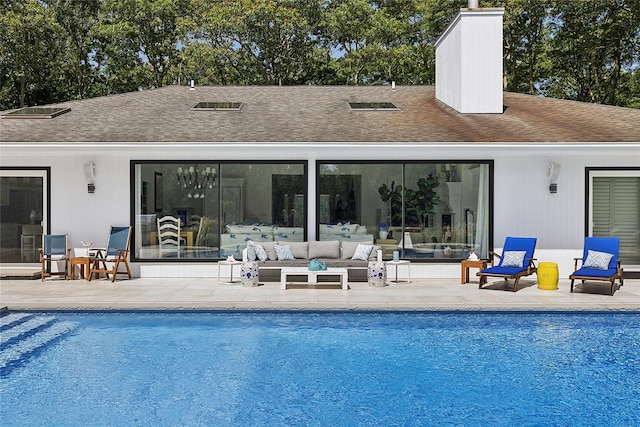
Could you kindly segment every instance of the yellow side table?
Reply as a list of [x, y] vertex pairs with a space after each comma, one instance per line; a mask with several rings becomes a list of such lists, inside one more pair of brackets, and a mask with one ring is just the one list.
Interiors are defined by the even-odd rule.
[[548, 262], [540, 262], [537, 269], [538, 287], [539, 289], [548, 290], [558, 290], [558, 281], [559, 277], [558, 266], [556, 263]]

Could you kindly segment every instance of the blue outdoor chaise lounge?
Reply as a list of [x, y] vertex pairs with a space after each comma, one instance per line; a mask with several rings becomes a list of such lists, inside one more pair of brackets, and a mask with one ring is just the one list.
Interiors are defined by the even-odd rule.
[[[492, 266], [481, 271], [477, 274], [480, 278], [479, 283], [479, 288], [486, 284], [488, 276], [498, 277], [502, 277], [505, 281], [509, 279], [515, 279], [513, 287], [513, 291], [515, 292], [521, 277], [530, 275], [536, 273], [537, 269], [534, 263], [533, 257], [537, 240], [536, 238], [506, 237], [501, 257], [494, 252], [490, 252]], [[499, 259], [498, 265], [494, 266], [494, 257]]]
[[[603, 281], [610, 282], [610, 295], [614, 295], [616, 289], [623, 285], [623, 270], [620, 265], [619, 256], [619, 237], [586, 237], [584, 243], [583, 258], [574, 258], [574, 273], [570, 275], [571, 283], [571, 292], [573, 292], [574, 286], [574, 281], [577, 279], [583, 283], [588, 280]], [[581, 268], [578, 270], [578, 261], [581, 260]], [[619, 279], [619, 286], [616, 286], [615, 280]]]

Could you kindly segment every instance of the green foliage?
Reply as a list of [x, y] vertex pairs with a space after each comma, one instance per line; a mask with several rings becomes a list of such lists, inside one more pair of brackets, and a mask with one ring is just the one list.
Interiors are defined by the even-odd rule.
[[[428, 216], [435, 213], [435, 207], [440, 203], [440, 198], [435, 190], [439, 185], [439, 180], [431, 174], [426, 178], [419, 178], [417, 182], [417, 190], [407, 188], [403, 189], [402, 185], [396, 186], [394, 180], [389, 187], [385, 182], [378, 188], [378, 192], [383, 202], [388, 203], [391, 211], [391, 225], [401, 225], [403, 217], [409, 223], [418, 223], [421, 229], [424, 229]], [[404, 202], [405, 215], [403, 215], [403, 200]]]
[[[406, 85], [435, 84], [435, 41], [467, 0], [7, 0], [0, 2], [0, 110], [26, 105], [37, 105], [174, 84], [186, 84], [190, 80], [209, 85], [257, 85], [330, 84], [383, 85], [393, 81]], [[640, 0], [481, 0], [480, 7], [504, 7], [504, 88], [510, 91], [639, 108], [640, 91], [638, 72], [640, 61]]]

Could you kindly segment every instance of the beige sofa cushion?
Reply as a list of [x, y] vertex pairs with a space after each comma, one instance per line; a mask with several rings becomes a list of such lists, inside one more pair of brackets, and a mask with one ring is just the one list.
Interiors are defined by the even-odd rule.
[[340, 259], [340, 244], [339, 240], [331, 240], [327, 241], [309, 241], [309, 259], [319, 258], [332, 259]]
[[287, 245], [290, 246], [292, 255], [297, 259], [309, 259], [309, 242], [299, 242], [283, 241], [279, 241], [277, 245], [283, 246]]
[[267, 254], [269, 260], [274, 261], [278, 260], [278, 258], [274, 248], [275, 243], [277, 242], [260, 242], [259, 244], [264, 248]]

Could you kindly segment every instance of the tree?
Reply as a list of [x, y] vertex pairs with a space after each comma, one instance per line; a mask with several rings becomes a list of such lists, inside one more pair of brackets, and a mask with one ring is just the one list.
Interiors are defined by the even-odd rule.
[[187, 14], [190, 4], [190, 0], [103, 0], [99, 21], [94, 25], [93, 30], [98, 42], [96, 48], [96, 61], [100, 63], [110, 91], [117, 92], [134, 90], [140, 87], [161, 87], [172, 82], [168, 80], [170, 70], [179, 63], [180, 53], [178, 43], [184, 38], [182, 20]]
[[[435, 42], [460, 9], [468, 6], [465, 0], [7, 0], [0, 2], [0, 108], [5, 109], [130, 91], [196, 80], [199, 84], [240, 85], [338, 84], [379, 85], [394, 81], [400, 84], [433, 84], [435, 80]], [[480, 7], [504, 6], [504, 88], [510, 91], [616, 105], [638, 107], [640, 50], [640, 0], [596, 0], [567, 2], [563, 0], [480, 0]]]
[[1, 108], [13, 108], [17, 106], [35, 105], [56, 100], [57, 87], [52, 84], [51, 60], [58, 51], [56, 43], [60, 34], [60, 27], [56, 22], [54, 12], [36, 0], [14, 0], [0, 5], [0, 55], [2, 74], [2, 96], [0, 103]]
[[545, 23], [547, 19], [551, 4], [551, 0], [506, 0], [499, 4], [505, 8], [504, 23], [504, 50], [505, 54], [504, 65], [505, 89], [509, 91], [532, 94], [537, 94], [537, 86], [540, 81], [548, 77], [550, 64], [546, 56], [549, 42], [548, 29]]
[[98, 18], [100, 11], [100, 1], [72, 0], [51, 0], [46, 2], [48, 8], [55, 12], [55, 19], [61, 30], [57, 41], [60, 47], [58, 54], [51, 60], [57, 70], [55, 77], [56, 85], [64, 99], [81, 99], [102, 94], [104, 90], [94, 53], [96, 41], [92, 33], [92, 29]]
[[336, 76], [328, 83], [347, 84], [387, 84], [391, 82], [421, 84], [433, 81], [424, 75], [429, 71], [434, 56], [425, 48], [424, 31], [421, 12], [425, 12], [417, 0], [334, 0], [327, 3], [322, 24], [323, 43], [332, 53], [331, 67]]
[[544, 88], [544, 93], [554, 97], [559, 97], [589, 102], [617, 105], [620, 78], [623, 72], [629, 72], [637, 69], [640, 58], [640, 9], [639, 2], [632, 0], [594, 0], [587, 2], [565, 2], [556, 0], [552, 12], [552, 36], [550, 57], [553, 63], [550, 77]]
[[[317, 56], [315, 50], [317, 44], [312, 35], [320, 8], [320, 1], [288, 0], [277, 1], [267, 0], [222, 0], [211, 3], [203, 0], [197, 5], [199, 29], [190, 45], [189, 53], [194, 50], [193, 46], [204, 41], [211, 46], [207, 49], [212, 55], [211, 60], [227, 62], [233, 69], [233, 73], [245, 84], [305, 84], [316, 65]], [[209, 65], [218, 68], [225, 69], [228, 65], [218, 62]]]

